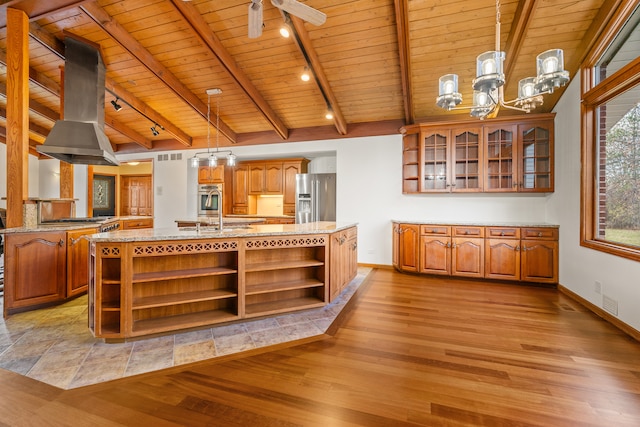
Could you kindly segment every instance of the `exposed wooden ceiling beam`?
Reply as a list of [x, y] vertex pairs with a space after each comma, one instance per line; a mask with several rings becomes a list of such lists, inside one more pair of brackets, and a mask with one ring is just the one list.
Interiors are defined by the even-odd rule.
[[[37, 20], [57, 12], [76, 7], [87, 0], [48, 0], [44, 1], [34, 0], [4, 0], [0, 2], [0, 10], [6, 10], [7, 6], [16, 9], [21, 10], [26, 13], [26, 14], [31, 21]], [[0, 13], [0, 28], [6, 28], [6, 13]]]
[[271, 125], [281, 138], [287, 139], [289, 130], [246, 75], [238, 66], [234, 59], [228, 52], [195, 7], [189, 2], [182, 0], [171, 0], [176, 8], [197, 35], [201, 43], [209, 49], [212, 54], [216, 56], [219, 61], [261, 114]]
[[[114, 40], [144, 66], [178, 96], [194, 109], [198, 114], [207, 120], [207, 105], [203, 102], [192, 92], [168, 69], [161, 63], [145, 48], [101, 7], [96, 2], [89, 2], [79, 7]], [[234, 144], [237, 139], [235, 132], [224, 122], [220, 121], [218, 130], [228, 139]]]
[[[150, 108], [143, 102], [121, 87], [111, 79], [107, 77], [105, 83], [105, 89], [119, 98], [145, 116], [156, 123], [162, 124], [166, 131], [172, 135], [184, 145], [191, 146], [191, 137], [156, 111]], [[43, 29], [37, 23], [30, 23], [30, 34], [32, 38], [58, 56], [61, 60], [65, 61], [64, 43]], [[133, 141], [146, 148], [151, 148], [152, 141], [112, 118], [108, 120], [105, 117], [105, 124], [125, 136], [132, 138]], [[38, 84], [52, 93], [54, 93], [50, 85], [46, 83], [46, 79], [41, 79]], [[56, 83], [57, 95], [60, 96], [60, 88]], [[34, 73], [30, 72], [30, 76]]]
[[343, 135], [347, 135], [347, 124], [339, 106], [338, 100], [332, 90], [321, 63], [302, 20], [294, 16], [289, 15], [295, 31], [295, 40], [298, 47], [301, 51], [308, 59], [316, 81], [321, 91], [324, 95], [327, 103], [333, 114], [334, 124], [339, 134]]
[[411, 124], [415, 123], [415, 119], [412, 95], [412, 86], [410, 45], [410, 37], [408, 15], [408, 0], [394, 0], [396, 23], [398, 42], [398, 49], [400, 65], [400, 74], [402, 87], [404, 110], [405, 120], [406, 124]]
[[[514, 68], [525, 38], [529, 25], [531, 21], [537, 5], [537, 0], [520, 0], [517, 7], [505, 47], [506, 56], [504, 66], [504, 73], [507, 78], [512, 75]], [[504, 83], [508, 84], [509, 82]]]

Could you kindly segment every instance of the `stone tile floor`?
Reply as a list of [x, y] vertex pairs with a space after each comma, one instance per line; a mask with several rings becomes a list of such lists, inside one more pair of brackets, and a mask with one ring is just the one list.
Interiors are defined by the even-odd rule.
[[13, 371], [63, 389], [70, 389], [176, 366], [289, 341], [323, 334], [346, 304], [369, 272], [370, 268], [360, 268], [356, 277], [334, 302], [318, 309], [308, 310], [256, 320], [219, 326], [129, 342], [108, 344], [99, 339], [93, 337], [87, 326], [87, 299], [86, 295], [56, 307], [15, 314], [4, 320], [0, 319], [0, 368]]

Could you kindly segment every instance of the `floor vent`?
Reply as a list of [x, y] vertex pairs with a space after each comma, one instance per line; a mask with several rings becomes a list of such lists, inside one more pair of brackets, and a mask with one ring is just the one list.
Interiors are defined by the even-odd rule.
[[618, 314], [618, 302], [615, 300], [605, 295], [603, 297], [603, 309], [611, 314], [615, 315], [616, 317]]

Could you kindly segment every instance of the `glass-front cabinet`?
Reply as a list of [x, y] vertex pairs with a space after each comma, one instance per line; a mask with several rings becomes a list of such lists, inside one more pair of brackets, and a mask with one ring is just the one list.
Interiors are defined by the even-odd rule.
[[553, 114], [533, 116], [527, 116], [526, 122], [519, 117], [492, 120], [484, 122], [453, 122], [407, 126], [401, 130], [404, 134], [403, 151], [403, 193], [462, 192], [554, 192], [553, 165]]

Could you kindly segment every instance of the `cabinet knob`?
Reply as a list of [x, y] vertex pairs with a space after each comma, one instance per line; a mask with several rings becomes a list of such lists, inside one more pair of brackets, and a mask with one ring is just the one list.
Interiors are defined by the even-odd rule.
[[60, 239], [59, 243], [58, 241], [59, 246], [62, 246], [60, 247], [64, 246], [64, 240], [62, 239]]
[[518, 244], [515, 249], [515, 251], [520, 251], [520, 247]]
[[502, 236], [506, 235], [505, 234], [503, 230], [500, 234]]
[[539, 232], [538, 235], [538, 237], [542, 237], [542, 232]]

